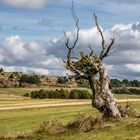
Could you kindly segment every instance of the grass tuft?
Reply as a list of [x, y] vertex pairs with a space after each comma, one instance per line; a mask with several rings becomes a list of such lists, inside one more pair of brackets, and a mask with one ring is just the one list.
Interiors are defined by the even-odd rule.
[[99, 127], [103, 124], [103, 119], [99, 118], [94, 118], [93, 115], [89, 114], [84, 114], [86, 115], [82, 115], [78, 117], [77, 118], [76, 120], [72, 122], [67, 124], [67, 129], [71, 131], [78, 132], [88, 132]]
[[123, 117], [137, 117], [138, 115], [131, 103], [128, 102], [125, 106], [118, 106], [119, 109], [122, 116]]
[[36, 129], [34, 133], [37, 134], [42, 134], [40, 135], [44, 134], [53, 135], [65, 133], [67, 130], [65, 126], [60, 122], [59, 122], [56, 120], [52, 120], [50, 121], [49, 121], [45, 122], [47, 121], [42, 122], [37, 130]]

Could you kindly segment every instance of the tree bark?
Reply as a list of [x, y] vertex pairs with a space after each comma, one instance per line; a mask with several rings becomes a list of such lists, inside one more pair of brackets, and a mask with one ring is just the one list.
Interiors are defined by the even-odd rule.
[[98, 80], [91, 76], [90, 78], [89, 76], [89, 82], [93, 93], [92, 106], [98, 109], [102, 115], [102, 116], [106, 118], [110, 117], [121, 118], [121, 114], [116, 104], [116, 99], [114, 98], [112, 93], [110, 89], [109, 90], [109, 86], [110, 80], [109, 79], [107, 70], [105, 68], [101, 68], [99, 71], [99, 78]]

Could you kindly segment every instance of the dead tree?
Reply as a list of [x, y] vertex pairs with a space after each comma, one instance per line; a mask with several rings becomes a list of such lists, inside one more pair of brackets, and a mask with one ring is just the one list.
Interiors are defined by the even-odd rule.
[[66, 33], [64, 33], [65, 37], [65, 45], [67, 49], [68, 53], [67, 54], [66, 68], [72, 72], [73, 72], [74, 76], [76, 77], [83, 78], [88, 80], [91, 88], [92, 90], [93, 97], [92, 102], [92, 106], [99, 110], [103, 117], [110, 117], [121, 118], [121, 114], [116, 104], [116, 101], [112, 94], [110, 89], [109, 88], [109, 84], [110, 82], [108, 74], [107, 69], [102, 66], [102, 61], [108, 56], [111, 51], [111, 48], [114, 42], [114, 38], [112, 38], [109, 44], [110, 45], [106, 45], [104, 35], [99, 25], [98, 24], [97, 16], [94, 14], [93, 14], [95, 21], [96, 26], [101, 38], [101, 51], [99, 55], [95, 55], [91, 47], [90, 46], [91, 51], [88, 56], [87, 54], [86, 56], [83, 52], [80, 52], [79, 57], [80, 58], [75, 58], [72, 56], [72, 52], [77, 45], [77, 44], [79, 37], [79, 29], [80, 31], [79, 24], [79, 20], [76, 15], [74, 10], [74, 6], [72, 3], [72, 8], [71, 10], [74, 21], [75, 19], [76, 27], [76, 36], [74, 41], [72, 45], [70, 42], [70, 38], [67, 37]]

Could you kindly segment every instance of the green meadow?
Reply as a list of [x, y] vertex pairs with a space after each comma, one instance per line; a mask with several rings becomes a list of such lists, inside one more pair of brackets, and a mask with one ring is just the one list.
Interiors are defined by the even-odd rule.
[[[139, 132], [140, 128], [140, 118], [126, 118], [115, 123], [109, 122], [102, 128], [98, 128], [89, 132], [83, 133], [78, 133], [72, 132], [60, 135], [56, 135], [50, 136], [46, 135], [42, 135], [32, 138], [18, 138], [17, 136], [21, 133], [32, 131], [35, 129], [39, 128], [39, 126], [42, 122], [50, 120], [57, 120], [63, 123], [64, 124], [66, 124], [73, 121], [80, 115], [82, 115], [88, 113], [93, 114], [94, 117], [101, 117], [99, 112], [95, 109], [89, 104], [83, 105], [72, 105], [66, 106], [48, 107], [44, 107], [16, 109], [9, 110], [5, 109], [4, 110], [0, 110], [0, 139], [4, 140], [4, 137], [8, 139], [10, 139], [10, 137], [17, 137], [17, 138], [11, 138], [11, 140], [16, 140], [20, 139], [29, 140], [86, 140], [140, 140], [140, 136]], [[1, 96], [2, 95], [7, 95], [6, 97], [0, 97], [0, 108], [9, 107], [23, 106], [32, 105], [49, 104], [62, 103], [66, 103], [70, 101], [68, 100], [63, 99], [65, 100], [54, 99], [56, 100], [50, 99], [52, 100], [46, 99], [42, 100], [36, 99], [24, 98], [21, 96], [19, 98], [11, 97], [9, 99], [8, 95], [18, 95], [22, 95], [27, 92], [29, 93], [33, 90], [40, 90], [38, 89], [32, 88], [34, 89], [22, 88], [8, 88], [4, 89], [0, 89]], [[140, 98], [140, 96], [138, 95], [116, 94], [115, 93], [115, 97], [118, 99], [136, 99]], [[135, 109], [138, 114], [140, 114], [140, 102], [131, 102], [132, 105]], [[57, 88], [44, 88], [47, 90], [54, 90]], [[120, 104], [124, 105], [127, 103], [122, 103]], [[73, 100], [74, 103], [78, 100]], [[88, 101], [90, 100], [86, 100], [84, 101]]]

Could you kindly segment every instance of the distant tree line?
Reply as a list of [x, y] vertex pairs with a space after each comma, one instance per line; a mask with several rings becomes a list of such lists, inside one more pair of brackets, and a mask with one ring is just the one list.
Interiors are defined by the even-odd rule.
[[118, 94], [139, 94], [140, 96], [140, 89], [134, 88], [128, 88], [122, 87], [124, 88], [113, 88], [112, 91], [113, 93]]
[[40, 79], [38, 75], [29, 75], [25, 74], [20, 77], [20, 81], [21, 85], [22, 83], [35, 84], [40, 84], [41, 80], [40, 82]]
[[136, 80], [126, 80], [128, 79], [121, 80], [115, 79], [111, 79], [110, 84], [111, 89], [113, 87], [140, 87], [140, 81]]
[[[29, 97], [30, 97], [34, 99], [92, 99], [92, 94], [87, 90], [82, 90], [74, 89], [69, 91], [64, 89], [57, 90], [59, 89], [53, 90], [45, 90], [41, 89], [41, 90], [32, 91], [30, 95], [30, 93], [26, 93], [22, 96]], [[140, 89], [132, 88], [128, 89], [128, 88], [123, 87], [121, 88], [114, 88], [112, 89], [112, 93], [119, 94], [139, 94], [140, 96]]]
[[[110, 88], [117, 87], [140, 87], [140, 81], [136, 80], [126, 80], [128, 79], [121, 80], [115, 79], [111, 79], [110, 82]], [[78, 85], [78, 86], [83, 87], [89, 87], [89, 84], [87, 80], [80, 79], [76, 79], [76, 81]]]
[[[80, 90], [74, 89], [70, 91], [62, 89], [58, 90], [57, 88], [55, 91], [51, 90], [50, 91], [41, 89], [42, 90], [36, 91], [32, 91], [31, 94], [31, 98], [38, 99], [48, 99], [46, 98], [51, 99], [91, 99], [92, 97], [92, 95], [87, 91], [89, 90]], [[28, 96], [27, 92], [24, 96]]]

